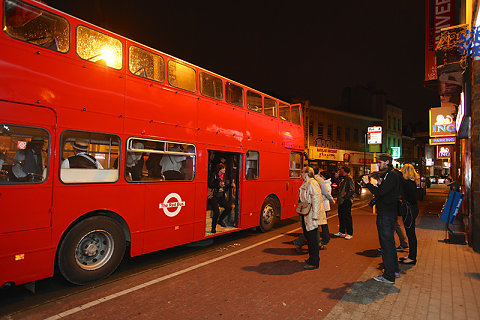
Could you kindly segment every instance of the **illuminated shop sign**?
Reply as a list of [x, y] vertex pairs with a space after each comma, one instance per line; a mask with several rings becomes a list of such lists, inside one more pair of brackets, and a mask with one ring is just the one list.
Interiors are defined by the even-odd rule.
[[368, 138], [368, 144], [382, 144], [382, 127], [380, 126], [377, 126], [373, 127], [368, 127], [367, 140]]
[[456, 142], [456, 137], [452, 136], [453, 137], [441, 137], [433, 138], [429, 139], [429, 144], [432, 145], [449, 144], [455, 144]]
[[456, 113], [455, 106], [447, 106], [435, 108], [430, 109], [430, 137], [443, 136], [452, 136], [456, 135], [456, 126], [455, 122], [453, 118]]
[[391, 147], [391, 154], [393, 159], [397, 159], [400, 158], [401, 152], [401, 148], [399, 147]]
[[440, 159], [446, 159], [451, 157], [451, 153], [452, 147], [451, 145], [438, 145], [437, 148], [437, 158]]

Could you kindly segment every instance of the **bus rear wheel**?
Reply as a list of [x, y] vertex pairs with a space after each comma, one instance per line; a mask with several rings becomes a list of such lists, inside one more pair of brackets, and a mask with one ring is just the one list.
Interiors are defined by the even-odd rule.
[[124, 233], [118, 224], [110, 218], [101, 216], [96, 216], [85, 219], [74, 226], [67, 234], [63, 240], [59, 248], [57, 260], [59, 271], [67, 281], [76, 284], [81, 285], [104, 278], [113, 273], [120, 263], [124, 255], [126, 245]]
[[278, 209], [275, 201], [271, 198], [267, 198], [264, 202], [261, 209], [260, 216], [260, 223], [259, 227], [262, 232], [266, 232], [272, 229], [276, 221], [276, 217], [278, 216]]

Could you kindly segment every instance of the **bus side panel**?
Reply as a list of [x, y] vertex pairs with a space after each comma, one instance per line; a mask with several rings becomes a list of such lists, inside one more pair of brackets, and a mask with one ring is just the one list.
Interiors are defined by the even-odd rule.
[[289, 131], [290, 133], [293, 137], [293, 146], [290, 146], [296, 149], [303, 150], [304, 150], [304, 140], [303, 136], [304, 132], [304, 128], [301, 126], [293, 124], [291, 124], [290, 127]]
[[195, 206], [195, 187], [194, 183], [188, 182], [165, 182], [151, 184], [146, 188], [145, 205], [145, 253], [193, 241], [193, 226]]
[[[21, 284], [52, 276], [54, 271], [55, 249], [51, 243], [51, 232], [50, 228], [39, 229], [10, 233], [0, 234], [0, 286], [7, 282], [13, 281], [16, 285]], [[11, 246], [15, 243], [15, 249]]]
[[[119, 115], [123, 113], [124, 89], [124, 80], [121, 76], [121, 72], [116, 70], [89, 62], [76, 60], [70, 57], [74, 52], [63, 54], [8, 38], [1, 42], [2, 48], [1, 60], [4, 62], [0, 71], [0, 96], [15, 101], [23, 101], [29, 103], [39, 103], [62, 107], [66, 106], [78, 109]], [[2, 38], [8, 36], [3, 33]]]
[[198, 138], [199, 142], [211, 145], [235, 147], [239, 147], [244, 142], [245, 122], [245, 112], [240, 108], [218, 102], [217, 103], [204, 98], [199, 99], [199, 108], [198, 127], [200, 128]]
[[250, 135], [250, 141], [255, 143], [259, 143], [260, 147], [256, 150], [270, 151], [274, 151], [277, 149], [278, 137], [278, 126], [274, 118], [269, 117], [252, 111], [247, 112], [246, 121], [247, 136]]
[[127, 83], [126, 94], [126, 131], [159, 138], [160, 137], [175, 141], [188, 142], [194, 142], [197, 131], [197, 97], [190, 93], [185, 92], [181, 90], [177, 90], [154, 83], [152, 87], [145, 81], [129, 75]]

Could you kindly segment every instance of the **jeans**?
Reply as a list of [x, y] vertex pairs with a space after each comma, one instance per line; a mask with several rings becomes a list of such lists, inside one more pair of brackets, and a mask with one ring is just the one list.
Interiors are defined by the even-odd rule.
[[308, 231], [307, 232], [303, 216], [301, 216], [301, 220], [303, 232], [305, 237], [307, 241], [309, 256], [308, 260], [307, 258], [307, 263], [316, 267], [319, 267], [319, 240], [318, 233], [319, 235], [318, 228]]
[[383, 276], [388, 280], [395, 282], [395, 272], [399, 272], [399, 267], [396, 248], [395, 243], [394, 234], [395, 222], [397, 218], [397, 214], [389, 212], [378, 212], [376, 222], [380, 245], [381, 246], [382, 258], [384, 264], [385, 270]]
[[339, 226], [339, 232], [344, 234], [353, 235], [353, 225], [351, 213], [352, 201], [350, 200], [344, 200], [344, 202], [340, 204], [339, 204], [338, 208]]
[[418, 206], [416, 205], [411, 205], [411, 215], [407, 215], [406, 217], [403, 217], [403, 221], [407, 236], [409, 245], [409, 253], [408, 258], [412, 260], [416, 260], [417, 256], [417, 240], [415, 230], [415, 221], [418, 215], [419, 211]]

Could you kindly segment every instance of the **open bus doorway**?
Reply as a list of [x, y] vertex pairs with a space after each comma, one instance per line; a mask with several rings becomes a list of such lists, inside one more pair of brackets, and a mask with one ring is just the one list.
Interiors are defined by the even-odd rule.
[[[239, 195], [240, 165], [240, 154], [228, 152], [208, 150], [208, 172], [207, 195], [206, 230], [206, 235], [212, 235], [214, 230], [217, 233], [227, 232], [239, 228]], [[219, 186], [214, 183], [215, 176], [218, 172], [219, 164], [223, 164], [225, 168], [223, 176], [224, 186]], [[212, 224], [215, 217], [216, 206], [219, 209], [216, 226], [212, 230]], [[225, 210], [228, 210], [227, 206], [231, 208], [230, 212], [225, 215]], [[220, 196], [223, 192], [225, 200]]]

